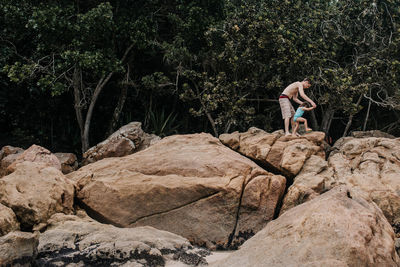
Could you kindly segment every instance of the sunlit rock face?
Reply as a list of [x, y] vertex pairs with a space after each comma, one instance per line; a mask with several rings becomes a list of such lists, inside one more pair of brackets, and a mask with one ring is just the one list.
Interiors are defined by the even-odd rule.
[[217, 139], [208, 134], [195, 134], [191, 135], [177, 135], [165, 138], [143, 151], [121, 158], [107, 158], [84, 167], [66, 176], [77, 182], [77, 196], [80, 201], [92, 215], [100, 220], [124, 227], [132, 227], [148, 225], [183, 236], [195, 244], [202, 245], [212, 248], [219, 248], [235, 247], [261, 229], [273, 218], [279, 201], [283, 195], [285, 188], [285, 178], [266, 171], [247, 158], [226, 147]]

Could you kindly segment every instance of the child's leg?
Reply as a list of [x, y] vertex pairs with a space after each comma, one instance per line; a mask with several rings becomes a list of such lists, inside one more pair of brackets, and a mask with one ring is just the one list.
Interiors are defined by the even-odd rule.
[[305, 126], [305, 130], [307, 131], [311, 131], [313, 129], [309, 128], [308, 129], [308, 124], [306, 119], [301, 117], [300, 117], [296, 119], [296, 122], [303, 122]]
[[297, 118], [295, 124], [295, 125], [292, 131], [292, 136], [296, 136], [297, 131], [299, 127], [299, 123]]

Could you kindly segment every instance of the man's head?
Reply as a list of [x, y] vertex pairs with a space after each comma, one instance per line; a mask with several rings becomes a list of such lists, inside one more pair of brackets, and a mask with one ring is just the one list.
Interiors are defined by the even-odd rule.
[[309, 78], [305, 78], [302, 82], [303, 86], [303, 88], [309, 88], [311, 85], [311, 83]]

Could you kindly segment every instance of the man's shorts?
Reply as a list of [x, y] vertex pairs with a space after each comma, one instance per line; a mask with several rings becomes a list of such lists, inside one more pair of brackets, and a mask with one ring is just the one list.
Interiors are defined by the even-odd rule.
[[283, 119], [288, 118], [294, 117], [295, 111], [289, 99], [290, 98], [279, 98], [279, 102], [281, 109], [282, 113], [282, 117]]

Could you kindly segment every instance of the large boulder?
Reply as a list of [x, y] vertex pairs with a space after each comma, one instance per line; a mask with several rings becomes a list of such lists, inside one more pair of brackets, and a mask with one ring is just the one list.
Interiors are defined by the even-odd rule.
[[264, 166], [289, 177], [293, 177], [299, 173], [307, 159], [313, 154], [325, 159], [324, 141], [325, 135], [323, 132], [316, 132], [308, 133], [300, 137], [284, 136], [282, 131], [277, 131], [272, 133], [268, 133], [260, 129], [254, 127], [243, 133], [236, 132], [229, 134], [222, 134], [219, 138], [223, 144], [254, 160]]
[[7, 170], [8, 166], [12, 164], [19, 156], [24, 151], [22, 148], [10, 146], [4, 146], [0, 151], [0, 177], [2, 177], [7, 174]]
[[355, 131], [351, 132], [351, 136], [357, 138], [374, 137], [381, 137], [393, 139], [396, 138], [396, 137], [392, 135], [385, 132], [383, 132], [379, 130], [371, 130], [367, 131]]
[[37, 253], [38, 238], [38, 234], [31, 234], [33, 233], [14, 231], [16, 232], [11, 232], [4, 236], [0, 237], [0, 266], [32, 266]]
[[81, 215], [84, 214], [72, 215], [56, 214], [49, 220], [49, 224], [45, 232], [40, 235], [38, 250], [38, 255], [36, 261], [36, 266], [65, 266], [69, 263], [73, 262], [79, 266], [163, 266], [167, 263], [183, 264], [188, 265], [195, 266], [199, 264], [206, 264], [204, 256], [211, 253], [207, 250], [192, 247], [188, 240], [180, 236], [148, 226], [133, 228], [118, 228], [111, 225], [102, 224]]
[[10, 146], [3, 146], [1, 150], [0, 151], [0, 160], [1, 160], [6, 157], [13, 154], [19, 154], [23, 152], [24, 150], [22, 148]]
[[334, 145], [335, 149], [329, 157], [327, 162], [317, 158], [311, 158], [296, 178], [293, 183], [284, 199], [283, 211], [310, 199], [323, 192], [341, 184], [347, 185], [362, 194], [364, 198], [372, 200], [380, 207], [391, 224], [400, 224], [400, 139], [378, 138], [351, 138], [347, 137], [339, 140]]
[[77, 196], [90, 215], [100, 220], [124, 227], [132, 227], [148, 225], [184, 236], [194, 243], [212, 248], [219, 247], [223, 248], [236, 246], [245, 239], [262, 229], [274, 216], [277, 205], [285, 190], [285, 177], [278, 175], [274, 175], [262, 169], [253, 162], [228, 148], [209, 134], [194, 134], [167, 137], [143, 151], [121, 158], [108, 158], [83, 167], [67, 176], [77, 182]]
[[0, 236], [6, 235], [8, 233], [14, 231], [19, 230], [19, 224], [16, 217], [15, 213], [9, 208], [1, 204], [0, 205]]
[[359, 197], [353, 192], [345, 187], [338, 187], [310, 201], [289, 210], [277, 219], [269, 223], [265, 228], [243, 244], [241, 248], [223, 260], [209, 266], [240, 266], [244, 267], [263, 266], [360, 266], [400, 266], [400, 260], [395, 250], [395, 243], [393, 230], [377, 206]]
[[52, 167], [45, 167], [41, 164], [27, 161], [21, 163], [16, 166], [16, 170], [11, 174], [0, 179], [0, 203], [12, 209], [16, 215], [21, 225], [21, 229], [26, 230], [31, 230], [34, 225], [41, 223], [45, 223], [52, 214], [59, 212], [69, 213], [73, 210], [74, 186], [72, 182], [65, 178], [63, 174], [58, 170]]
[[111, 135], [107, 139], [86, 151], [83, 155], [82, 165], [86, 165], [94, 162], [104, 158], [113, 157], [120, 157], [125, 156], [144, 149], [148, 147], [152, 144], [157, 142], [161, 138], [153, 134], [147, 134], [142, 130], [140, 122], [132, 122], [122, 127]]
[[78, 166], [78, 163], [76, 155], [72, 153], [55, 153], [54, 155], [58, 158], [61, 164], [61, 169], [64, 174], [70, 173], [71, 172], [77, 170]]
[[12, 173], [16, 168], [17, 164], [26, 161], [32, 162], [39, 163], [44, 166], [50, 166], [55, 168], [59, 170], [61, 170], [61, 164], [57, 157], [48, 150], [40, 146], [36, 145], [33, 145], [30, 147], [22, 153], [7, 167], [6, 172], [8, 174]]

